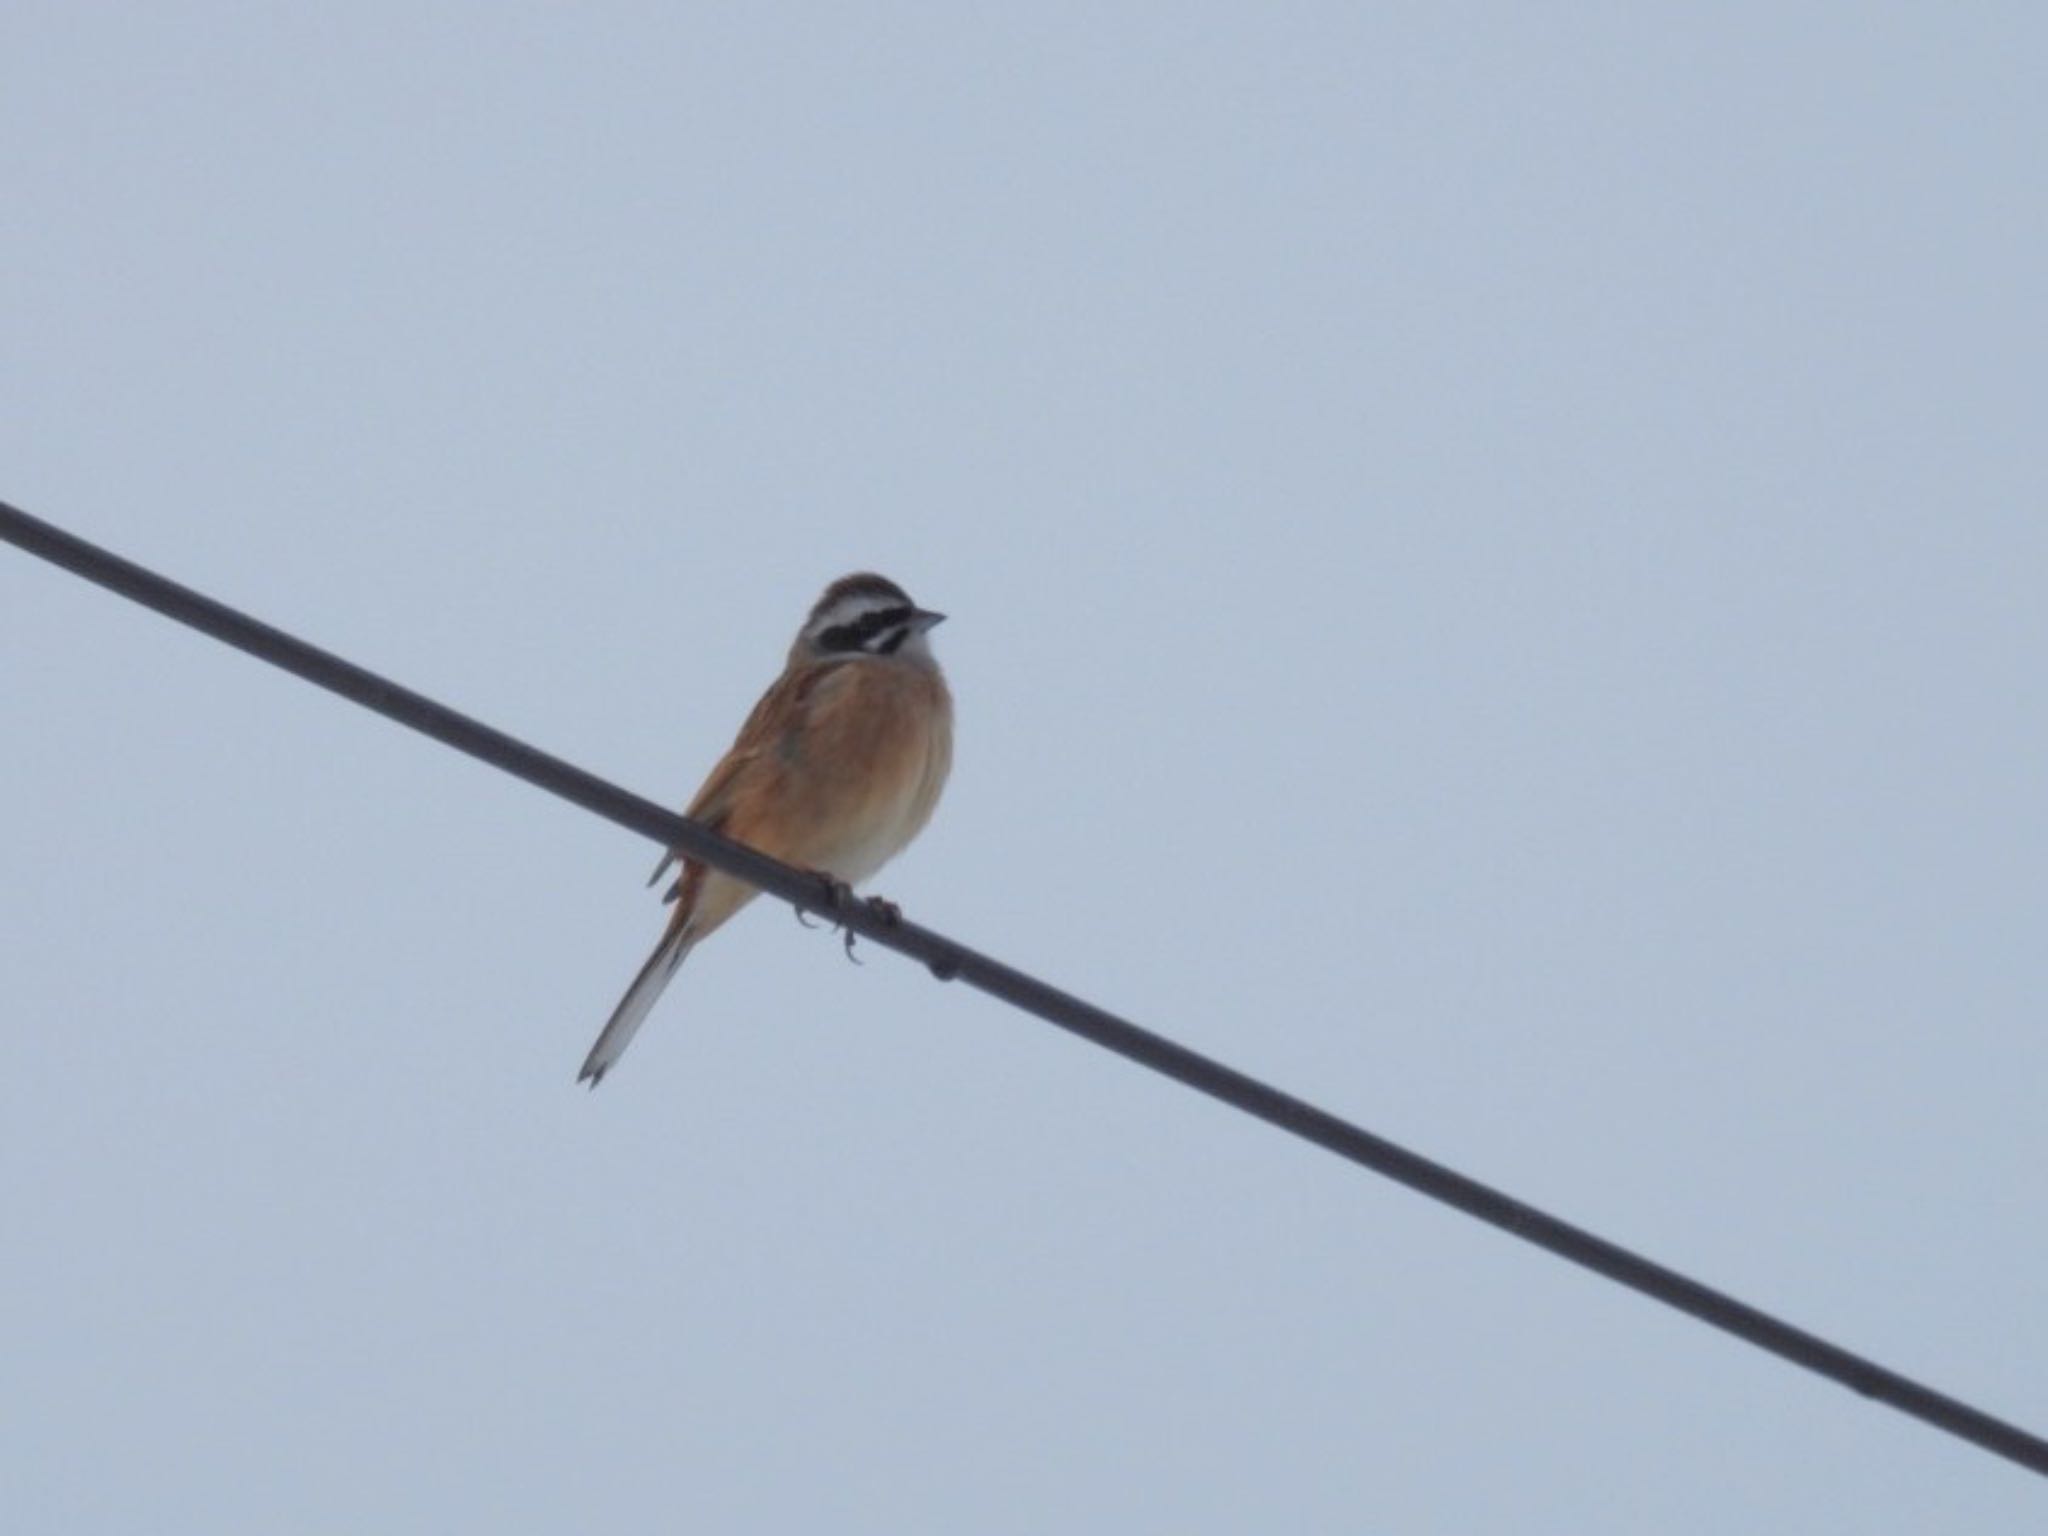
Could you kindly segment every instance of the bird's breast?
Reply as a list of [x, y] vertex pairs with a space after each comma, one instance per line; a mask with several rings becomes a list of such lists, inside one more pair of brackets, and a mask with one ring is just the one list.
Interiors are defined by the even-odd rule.
[[863, 663], [847, 666], [816, 704], [794, 770], [807, 806], [809, 862], [855, 885], [872, 875], [920, 831], [933, 812], [951, 766], [951, 699], [936, 669]]

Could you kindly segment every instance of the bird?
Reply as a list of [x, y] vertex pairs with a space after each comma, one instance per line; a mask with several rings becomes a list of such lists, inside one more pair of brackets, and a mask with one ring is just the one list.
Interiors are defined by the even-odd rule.
[[[952, 699], [927, 637], [946, 615], [920, 608], [897, 583], [869, 571], [834, 580], [811, 607], [790, 648], [784, 670], [762, 696], [683, 814], [778, 860], [819, 873], [838, 896], [868, 879], [918, 835], [931, 817], [951, 769], [953, 719]], [[663, 934], [604, 1025], [578, 1075], [594, 1089], [620, 1058], [684, 958], [758, 893], [756, 888], [672, 849], [656, 867], [650, 885], [679, 863], [679, 874], [664, 898], [675, 907]]]

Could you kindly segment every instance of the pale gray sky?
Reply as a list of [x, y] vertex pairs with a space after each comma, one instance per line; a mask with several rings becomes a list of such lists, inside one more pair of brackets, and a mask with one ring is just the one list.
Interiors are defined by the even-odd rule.
[[[2048, 1427], [2045, 650], [2048, 216], [2039, 6], [1430, 7], [369, 5], [16, 6], [0, 103], [0, 494], [647, 793], [680, 804], [727, 742], [825, 580], [874, 566], [955, 617], [935, 638], [960, 700], [956, 777], [927, 836], [877, 883], [916, 917], [1998, 1413]], [[0, 714], [8, 743], [0, 954], [11, 1068], [0, 1081], [0, 1487], [20, 1531], [1469, 1532], [2012, 1531], [2048, 1518], [2041, 1482], [877, 952], [863, 970], [765, 905], [701, 950], [601, 1092], [572, 1075], [660, 921], [638, 840], [15, 554], [0, 553]]]

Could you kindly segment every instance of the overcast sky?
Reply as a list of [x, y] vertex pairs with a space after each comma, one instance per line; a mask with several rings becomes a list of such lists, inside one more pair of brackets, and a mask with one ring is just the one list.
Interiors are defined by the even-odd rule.
[[[933, 825], [876, 884], [917, 918], [1994, 1412], [2048, 1431], [2048, 920], [2046, 11], [2015, 6], [729, 6], [15, 5], [0, 110], [0, 495], [654, 797], [680, 805], [726, 745], [825, 581], [874, 567], [954, 618], [935, 638], [959, 699], [956, 772]], [[576, 1065], [661, 923], [645, 842], [19, 555], [0, 549], [0, 1014], [0, 1496], [21, 1532], [1156, 1532], [1629, 1533], [2021, 1531], [2048, 1520], [2041, 1481], [885, 954], [850, 968], [833, 939], [762, 903], [700, 950], [599, 1093], [574, 1087]]]

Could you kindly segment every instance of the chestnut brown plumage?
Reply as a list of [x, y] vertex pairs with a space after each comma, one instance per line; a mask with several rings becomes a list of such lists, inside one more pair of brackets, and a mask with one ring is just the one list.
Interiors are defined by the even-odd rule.
[[[926, 637], [944, 615], [918, 608], [896, 583], [862, 572], [833, 582], [812, 608], [792, 645], [785, 669], [757, 703], [728, 753], [711, 772], [684, 814], [784, 862], [818, 871], [850, 887], [866, 880], [916, 836], [931, 816], [951, 766], [952, 710], [950, 695]], [[675, 905], [667, 929], [602, 1029], [578, 1076], [594, 1086], [616, 1062], [684, 957], [757, 893], [743, 882], [686, 858], [667, 898]], [[671, 854], [655, 870], [655, 882], [678, 860]]]

